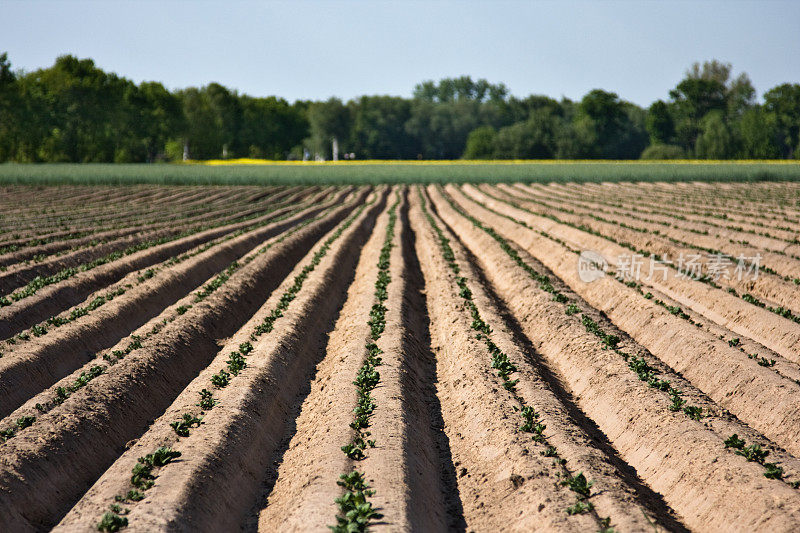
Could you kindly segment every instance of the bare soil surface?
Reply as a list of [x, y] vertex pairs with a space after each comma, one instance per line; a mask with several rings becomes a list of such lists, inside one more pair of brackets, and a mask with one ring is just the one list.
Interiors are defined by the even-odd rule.
[[[800, 529], [800, 268], [800, 187], [793, 183], [716, 184], [692, 183], [567, 183], [372, 187], [202, 187], [132, 186], [0, 187], [0, 432], [0, 531], [328, 531], [663, 531], [796, 531]], [[674, 264], [664, 271], [645, 259], [638, 277], [616, 277], [622, 255], [637, 252], [669, 257], [712, 250], [763, 257], [757, 281], [678, 276]], [[587, 283], [578, 272], [579, 253], [593, 249], [609, 260], [605, 275]]]

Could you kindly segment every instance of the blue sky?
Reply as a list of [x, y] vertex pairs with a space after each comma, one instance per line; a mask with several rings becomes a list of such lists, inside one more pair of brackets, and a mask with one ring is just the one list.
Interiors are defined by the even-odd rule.
[[160, 80], [171, 89], [217, 82], [254, 96], [277, 95], [289, 100], [337, 97], [348, 99], [363, 94], [409, 95], [418, 81], [466, 74], [506, 84], [516, 96], [539, 94], [577, 99], [593, 88], [608, 89], [642, 106], [666, 97], [692, 62], [715, 58], [734, 64], [734, 73], [748, 72], [759, 94], [782, 82], [800, 82], [800, 1], [598, 1], [585, 2], [515, 1], [361, 1], [309, 0], [252, 2], [239, 0], [225, 2], [168, 0], [156, 1], [1, 0], [0, 5], [0, 51], [8, 51], [13, 66], [29, 70], [51, 65], [57, 55], [67, 53], [93, 58], [100, 67], [135, 80]]

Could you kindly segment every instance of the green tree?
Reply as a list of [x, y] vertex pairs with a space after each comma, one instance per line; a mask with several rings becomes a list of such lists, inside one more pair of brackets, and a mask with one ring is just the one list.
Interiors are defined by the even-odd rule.
[[444, 78], [437, 83], [431, 80], [424, 81], [416, 85], [413, 94], [415, 99], [431, 102], [443, 103], [460, 101], [464, 100], [482, 102], [488, 101], [496, 103], [503, 101], [508, 97], [509, 92], [507, 87], [503, 84], [492, 84], [483, 78], [474, 82], [470, 76], [463, 76], [456, 78]]
[[222, 147], [225, 141], [222, 130], [222, 125], [205, 92], [200, 89], [191, 87], [183, 90], [178, 93], [182, 103], [183, 112], [185, 119], [181, 140], [188, 146], [189, 157], [193, 159], [208, 159], [221, 157]]
[[686, 78], [691, 79], [698, 79], [710, 81], [715, 81], [725, 86], [729, 82], [733, 66], [729, 63], [724, 63], [714, 59], [703, 63], [695, 62], [686, 72]]
[[347, 151], [345, 146], [341, 144], [349, 137], [351, 119], [349, 109], [337, 98], [332, 98], [323, 102], [315, 102], [310, 104], [307, 111], [307, 116], [309, 127], [311, 148], [317, 154], [327, 159], [332, 157], [332, 142], [335, 137], [340, 144], [340, 149]]
[[786, 83], [775, 87], [766, 92], [764, 96], [766, 111], [774, 115], [780, 141], [781, 156], [788, 158], [797, 157], [800, 141], [800, 84], [790, 84]]
[[292, 106], [282, 99], [274, 97], [254, 98], [244, 95], [239, 97], [239, 105], [242, 111], [241, 125], [238, 134], [240, 149], [240, 155], [259, 158], [278, 159], [285, 159], [293, 147], [301, 143], [308, 135], [308, 123], [302, 110], [298, 107]]
[[383, 96], [363, 96], [356, 100], [350, 101], [348, 105], [352, 122], [349, 145], [360, 159], [409, 159], [415, 157], [419, 150], [416, 140], [405, 130], [405, 125], [411, 116], [411, 101], [399, 97]]
[[[755, 105], [755, 90], [747, 74], [743, 73], [733, 79], [731, 64], [713, 60], [702, 63], [694, 63], [680, 83], [670, 92], [671, 102], [668, 107], [675, 124], [675, 141], [690, 153], [699, 153], [697, 145], [702, 128], [701, 123], [708, 114], [715, 111], [721, 111], [723, 121], [727, 126], [740, 119], [746, 111]], [[653, 142], [672, 142], [660, 137]], [[703, 151], [709, 145], [706, 139]], [[711, 123], [718, 122], [716, 118]]]
[[742, 74], [728, 83], [726, 96], [727, 102], [727, 117], [732, 120], [740, 117], [747, 111], [756, 105], [756, 92], [751, 81], [746, 73]]
[[125, 94], [132, 90], [133, 82], [98, 69], [92, 60], [66, 55], [58, 58], [52, 67], [35, 71], [25, 76], [26, 91], [34, 102], [32, 111], [40, 117], [42, 130], [46, 130], [44, 137], [37, 140], [37, 159], [52, 161], [91, 162], [111, 162], [120, 148], [120, 140], [128, 131], [130, 122], [126, 112]]
[[1, 53], [0, 58], [0, 162], [7, 161], [15, 156], [17, 149], [17, 140], [22, 117], [20, 112], [21, 100], [16, 76], [11, 69], [11, 65], [8, 59], [7, 53]]
[[663, 144], [652, 144], [643, 151], [640, 157], [641, 159], [656, 160], [686, 159], [686, 152], [679, 146]]
[[739, 156], [750, 159], [770, 159], [780, 157], [780, 133], [775, 114], [766, 112], [760, 107], [754, 107], [744, 112], [737, 124], [741, 148]]
[[700, 130], [696, 145], [696, 154], [699, 158], [712, 159], [726, 159], [732, 157], [735, 152], [734, 138], [724, 119], [724, 113], [720, 110], [715, 110], [708, 113], [701, 121]]
[[675, 133], [675, 125], [668, 104], [661, 100], [657, 100], [650, 107], [647, 114], [646, 123], [646, 128], [649, 134], [651, 144], [668, 144], [673, 140]]
[[694, 150], [695, 144], [700, 133], [700, 122], [708, 113], [715, 110], [723, 112], [726, 108], [726, 93], [725, 86], [715, 79], [690, 78], [680, 82], [676, 88], [670, 92], [676, 116], [676, 134], [679, 142], [686, 150]]
[[468, 134], [478, 127], [487, 125], [496, 126], [501, 117], [500, 107], [491, 103], [481, 103], [475, 100], [463, 100], [441, 103], [436, 103], [417, 99], [412, 104], [411, 116], [405, 125], [406, 130], [415, 140], [419, 149], [419, 156], [429, 159], [457, 159], [464, 153]]
[[182, 158], [186, 146], [191, 157], [199, 159], [242, 156], [277, 158], [301, 158], [303, 146], [328, 159], [334, 137], [343, 151], [356, 152], [360, 158], [578, 158], [666, 158], [693, 155], [712, 158], [745, 157], [751, 158], [796, 157], [800, 154], [800, 84], [784, 84], [767, 91], [763, 107], [756, 103], [754, 87], [745, 73], [732, 77], [732, 65], [714, 60], [694, 64], [671, 92], [669, 101], [656, 101], [646, 111], [602, 89], [589, 92], [579, 103], [536, 95], [520, 98], [510, 96], [506, 86], [467, 76], [422, 82], [415, 87], [413, 99], [383, 96], [364, 96], [344, 104], [336, 98], [321, 102], [298, 101], [291, 105], [278, 97], [252, 98], [217, 84], [171, 92], [155, 81], [138, 84], [98, 68], [93, 61], [68, 55], [57, 58], [53, 66], [26, 73], [13, 71], [7, 54], [0, 54], [0, 160], [32, 161], [123, 162]]
[[504, 159], [550, 159], [555, 157], [557, 150], [557, 135], [562, 119], [549, 108], [540, 108], [530, 114], [528, 120], [499, 129], [495, 142], [496, 157]]
[[637, 159], [647, 144], [647, 136], [644, 123], [644, 113], [632, 104], [621, 101], [616, 93], [596, 89], [589, 92], [580, 102], [574, 125], [579, 157], [614, 159]]
[[497, 136], [497, 132], [492, 126], [482, 126], [471, 131], [467, 138], [466, 145], [463, 158], [469, 160], [476, 160], [493, 159], [495, 156], [495, 141]]
[[546, 110], [550, 113], [560, 117], [564, 117], [565, 109], [561, 102], [546, 96], [540, 95], [531, 95], [522, 99], [512, 96], [506, 100], [497, 104], [500, 111], [500, 127], [526, 121], [533, 112], [540, 110]]
[[227, 158], [233, 155], [245, 155], [237, 142], [237, 137], [241, 123], [241, 111], [237, 94], [217, 83], [211, 83], [202, 90], [215, 117], [215, 121], [219, 129], [218, 134], [221, 145], [220, 154], [222, 158]]
[[185, 129], [185, 121], [180, 98], [168, 91], [160, 82], [142, 82], [139, 87], [139, 93], [141, 100], [140, 112], [138, 116], [141, 126], [141, 139], [145, 147], [147, 161], [152, 162], [164, 151], [168, 140], [177, 136]]

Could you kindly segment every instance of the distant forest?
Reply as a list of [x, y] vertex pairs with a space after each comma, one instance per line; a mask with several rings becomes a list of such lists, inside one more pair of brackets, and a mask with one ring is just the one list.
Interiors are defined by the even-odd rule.
[[344, 102], [338, 99], [288, 102], [280, 97], [252, 97], [216, 84], [169, 91], [159, 82], [135, 82], [98, 68], [92, 60], [61, 55], [51, 67], [30, 72], [14, 71], [6, 53], [0, 56], [0, 161], [35, 162], [150, 162], [167, 160], [232, 158], [303, 159], [331, 159], [333, 147], [338, 147], [338, 158], [377, 159], [771, 159], [800, 157], [800, 84], [783, 84], [768, 90], [760, 103], [746, 73], [733, 78], [730, 64], [713, 61], [693, 65], [664, 100], [658, 100], [646, 109], [621, 99], [617, 94], [595, 88], [578, 101], [535, 95], [522, 98], [512, 96], [505, 85], [464, 77], [422, 82], [415, 87], [413, 97], [363, 96]]

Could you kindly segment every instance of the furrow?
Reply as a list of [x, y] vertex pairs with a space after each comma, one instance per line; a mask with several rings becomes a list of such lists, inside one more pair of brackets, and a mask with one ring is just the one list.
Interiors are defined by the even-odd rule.
[[528, 433], [519, 432], [520, 422], [519, 403], [494, 374], [487, 349], [471, 330], [471, 317], [459, 294], [458, 280], [441, 251], [431, 222], [427, 221], [418, 198], [412, 198], [411, 225], [417, 238], [416, 249], [425, 278], [426, 300], [430, 315], [430, 330], [433, 349], [436, 354], [437, 388], [444, 424], [457, 474], [458, 489], [467, 530], [503, 530], [513, 523], [516, 530], [543, 529], [565, 531], [580, 531], [598, 528], [598, 519], [590, 513], [569, 515], [565, 510], [576, 503], [570, 490], [559, 486], [559, 474], [565, 472], [561, 465], [539, 453], [539, 448]]
[[[93, 528], [116, 494], [125, 494], [130, 487], [129, 474], [139, 454], [170, 442], [182, 454], [180, 460], [160, 469], [154, 485], [148, 489], [144, 500], [125, 504], [132, 509], [127, 517], [131, 531], [177, 530], [230, 530], [239, 527], [254, 502], [260, 483], [275, 468], [274, 462], [287, 433], [292, 433], [296, 407], [305, 395], [315, 366], [322, 358], [326, 338], [344, 299], [345, 289], [352, 280], [360, 249], [367, 238], [375, 217], [385, 203], [385, 193], [381, 193], [381, 200], [355, 213], [348, 228], [328, 233], [330, 252], [314, 262], [319, 246], [298, 263], [291, 273], [244, 326], [227, 341], [208, 367], [202, 371], [132, 448], [119, 459], [61, 524], [66, 529], [88, 530]], [[204, 388], [212, 390], [219, 403], [204, 413], [202, 424], [185, 437], [178, 437], [169, 424], [185, 412], [197, 412], [198, 393]], [[247, 351], [246, 367], [231, 379], [230, 386], [213, 387], [210, 378], [226, 369], [226, 359], [231, 350], [240, 350], [244, 342], [252, 343], [252, 349]], [[285, 295], [290, 293], [295, 296], [286, 305]], [[274, 314], [275, 309], [284, 309], [279, 317]], [[313, 262], [319, 266], [305, 270]], [[299, 292], [294, 288], [301, 278]]]
[[6, 338], [78, 303], [92, 292], [117, 281], [129, 272], [147, 267], [184, 252], [196, 246], [275, 216], [273, 211], [258, 218], [206, 230], [161, 244], [155, 245], [83, 272], [78, 272], [60, 282], [45, 286], [31, 295], [0, 309], [0, 337]]
[[[663, 275], [662, 266], [642, 260], [639, 282], [655, 288], [715, 322], [740, 335], [748, 337], [766, 346], [791, 361], [800, 363], [800, 324], [783, 318], [772, 312], [747, 302], [737, 294], [717, 288], [685, 276], [678, 276], [678, 271], [667, 268], [668, 275]], [[572, 244], [576, 249], [597, 251], [610, 261], [610, 266], [617, 267], [615, 257], [630, 256], [630, 250], [606, 239], [579, 230], [515, 207], [511, 203], [501, 202], [473, 188], [466, 188], [465, 193], [498, 212], [511, 214], [518, 220]]]
[[196, 375], [212, 361], [220, 349], [215, 340], [230, 336], [246, 322], [318, 239], [344, 218], [351, 208], [343, 205], [318, 223], [304, 229], [238, 271], [224, 287], [165, 327], [150, 345], [132, 352], [71, 396], [61, 405], [44, 415], [34, 424], [0, 447], [0, 489], [4, 496], [0, 501], [0, 522], [15, 530], [24, 531], [52, 527], [117, 458], [125, 443], [143, 433], [155, 417], [160, 415]]
[[[668, 395], [640, 380], [628, 366], [636, 357], [608, 347], [620, 341], [591, 332], [586, 317], [564, 314], [569, 302], [554, 299], [554, 293], [536, 287], [537, 283], [511, 260], [494, 239], [457, 213], [433, 189], [432, 196], [444, 220], [455, 228], [464, 243], [480, 260], [484, 271], [536, 350], [561, 377], [580, 407], [609, 439], [624, 461], [633, 467], [644, 482], [661, 495], [688, 528], [709, 531], [727, 531], [732, 523], [747, 529], [792, 530], [800, 519], [800, 498], [797, 491], [781, 481], [766, 479], [763, 466], [748, 461], [726, 449], [721, 438], [710, 429], [684, 412], [671, 410]], [[543, 242], [534, 250], [545, 259], [551, 255], [559, 259], [556, 249]], [[740, 498], [747, 494], [748, 506], [740, 506]], [[572, 300], [581, 307], [589, 308], [584, 302]], [[479, 208], [469, 205], [470, 212], [477, 212]], [[500, 228], [499, 220], [490, 222]]]
[[7, 353], [0, 362], [0, 417], [4, 417], [30, 397], [81, 366], [96, 353], [115, 344], [122, 338], [190, 291], [209, 281], [231, 263], [245, 255], [265, 241], [317, 215], [342, 200], [343, 194], [331, 203], [321, 204], [303, 211], [287, 219], [248, 233], [198, 255], [190, 260], [156, 274], [149, 282], [114, 299], [96, 312], [80, 318], [71, 324], [33, 341], [12, 355]]
[[[762, 366], [729, 343], [695, 327], [655, 302], [644, 298], [634, 289], [608, 276], [591, 283], [580, 282], [574, 256], [565, 250], [545, 257], [537, 247], [542, 238], [534, 232], [473, 203], [469, 207], [481, 220], [490, 220], [502, 235], [517, 243], [545, 264], [591, 305], [606, 314], [615, 324], [670, 367], [684, 376], [719, 405], [729, 410], [740, 419], [794, 455], [800, 455], [800, 405], [794, 400], [800, 392], [800, 384], [775, 373]], [[462, 202], [467, 200], [459, 195]]]

